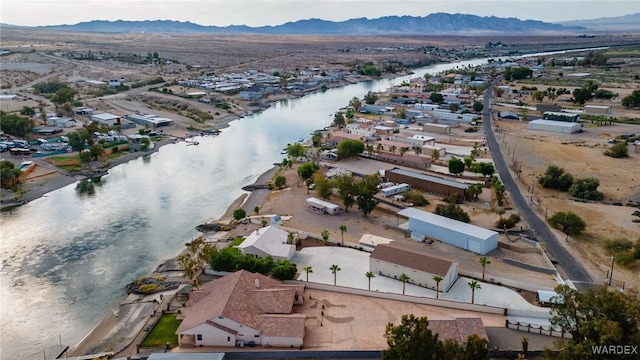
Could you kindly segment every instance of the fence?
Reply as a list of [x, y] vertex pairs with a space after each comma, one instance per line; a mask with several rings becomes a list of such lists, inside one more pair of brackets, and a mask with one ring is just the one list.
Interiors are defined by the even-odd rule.
[[570, 339], [572, 338], [571, 334], [564, 331], [560, 329], [556, 329], [551, 326], [546, 327], [542, 325], [538, 326], [523, 322], [511, 322], [508, 318], [505, 322], [505, 327], [516, 330], [531, 333], [545, 335], [562, 338], [566, 338]]

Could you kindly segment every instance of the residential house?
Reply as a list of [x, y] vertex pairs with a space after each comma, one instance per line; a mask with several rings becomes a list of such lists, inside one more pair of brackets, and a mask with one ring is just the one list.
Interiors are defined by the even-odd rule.
[[238, 247], [241, 253], [247, 255], [252, 255], [256, 257], [264, 257], [271, 256], [275, 261], [282, 260], [289, 260], [293, 255], [295, 251], [295, 244], [291, 244], [288, 239], [289, 233], [281, 229], [276, 225], [271, 225], [266, 227], [257, 229], [248, 236]]
[[286, 285], [281, 282], [260, 274], [241, 270], [205, 284], [201, 290], [195, 291], [190, 295], [189, 305], [182, 310], [182, 321], [176, 332], [181, 347], [207, 346], [230, 347], [239, 347], [257, 345], [271, 347], [302, 348], [305, 332], [305, 315], [294, 313], [295, 304], [302, 304], [304, 300], [304, 285]]

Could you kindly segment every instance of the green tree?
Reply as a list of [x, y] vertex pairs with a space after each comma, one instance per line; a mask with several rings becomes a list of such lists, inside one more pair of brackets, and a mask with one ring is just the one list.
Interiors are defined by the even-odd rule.
[[365, 273], [366, 278], [367, 276], [368, 282], [368, 289], [370, 292], [371, 288], [371, 279], [375, 277], [375, 274], [373, 272], [369, 271]]
[[341, 243], [343, 247], [344, 245], [344, 233], [347, 232], [347, 226], [343, 224], [339, 226], [339, 230], [341, 231]]
[[431, 156], [433, 161], [438, 161], [440, 158], [440, 153], [438, 149], [433, 149], [431, 152]]
[[553, 214], [548, 220], [549, 224], [553, 227], [561, 231], [566, 234], [568, 239], [568, 235], [577, 235], [581, 233], [586, 228], [586, 224], [584, 220], [580, 217], [574, 213], [570, 211], [565, 212], [560, 211]]
[[403, 107], [398, 107], [396, 110], [396, 117], [400, 119], [406, 119], [406, 109]]
[[536, 91], [531, 94], [531, 95], [533, 99], [534, 100], [538, 102], [542, 102], [543, 101], [545, 96], [545, 92], [541, 91]]
[[76, 91], [68, 87], [64, 87], [57, 90], [50, 100], [56, 105], [60, 105], [71, 102], [74, 98], [77, 93]]
[[314, 179], [315, 189], [316, 193], [319, 198], [327, 200], [330, 198], [332, 191], [332, 184], [324, 175], [320, 174], [314, 174], [313, 179]]
[[415, 156], [420, 156], [421, 153], [422, 155], [422, 148], [419, 146], [415, 146], [413, 147], [414, 153], [417, 155]]
[[[640, 344], [640, 300], [636, 297], [617, 291], [608, 291], [604, 285], [582, 291], [573, 290], [564, 284], [555, 289], [561, 301], [555, 301], [551, 303], [551, 311], [552, 315], [550, 322], [554, 326], [572, 335], [571, 341], [556, 344], [556, 348], [563, 351], [545, 353], [545, 359], [591, 359], [614, 358], [594, 354], [594, 346], [627, 344]], [[616, 359], [637, 359], [638, 354], [620, 354], [615, 356]]]
[[608, 156], [615, 158], [622, 158], [627, 157], [629, 156], [628, 147], [626, 143], [624, 142], [620, 142], [615, 144], [608, 149], [605, 150], [604, 153], [607, 157]]
[[564, 168], [559, 167], [555, 165], [549, 165], [546, 170], [544, 175], [538, 179], [538, 183], [545, 188], [549, 188], [556, 189], [560, 191], [568, 191], [573, 183], [574, 179], [572, 175], [565, 172]]
[[402, 315], [400, 324], [395, 326], [391, 322], [387, 324], [385, 330], [385, 337], [389, 348], [382, 351], [382, 360], [421, 360], [426, 358], [427, 355], [429, 359], [443, 359], [443, 343], [438, 339], [438, 335], [433, 333], [429, 328], [427, 317], [416, 318], [413, 314], [408, 315]]
[[390, 150], [393, 155], [397, 149], [398, 148], [394, 145], [393, 145], [388, 149]]
[[303, 272], [304, 270], [306, 274], [306, 282], [309, 282], [309, 273], [313, 273], [313, 269], [312, 266], [306, 266], [303, 268]]
[[31, 133], [34, 127], [34, 121], [31, 119], [19, 116], [16, 114], [10, 114], [0, 110], [0, 128], [6, 133], [18, 137], [25, 137], [26, 135]]
[[27, 106], [23, 106], [23, 107], [20, 111], [20, 115], [31, 116], [35, 115], [36, 113], [35, 109], [34, 109], [31, 107]]
[[472, 164], [474, 159], [470, 156], [465, 156], [463, 159], [463, 161], [465, 168], [470, 169], [471, 169]]
[[444, 98], [441, 94], [436, 92], [432, 92], [429, 98], [430, 99], [432, 103], [438, 104], [442, 104], [444, 102]]
[[334, 264], [329, 268], [333, 275], [334, 279], [334, 286], [336, 285], [337, 277], [337, 272], [341, 271], [341, 269], [338, 265]]
[[296, 159], [296, 158], [304, 156], [306, 151], [303, 145], [299, 143], [294, 143], [292, 144], [288, 144], [287, 147], [287, 155], [292, 158]]
[[464, 162], [460, 159], [455, 157], [452, 157], [448, 162], [448, 166], [449, 172], [455, 175], [458, 175], [464, 172], [465, 166]]
[[193, 280], [196, 288], [200, 287], [198, 278], [205, 268], [205, 266], [218, 252], [216, 247], [209, 243], [205, 242], [203, 238], [199, 237], [187, 245], [186, 251], [177, 258], [179, 264], [183, 270], [183, 276], [188, 279]]
[[577, 198], [591, 200], [600, 200], [604, 197], [603, 193], [597, 190], [599, 186], [599, 180], [596, 178], [579, 178], [581, 179], [576, 179], [568, 190], [570, 195]]
[[94, 160], [98, 160], [99, 157], [103, 154], [104, 150], [101, 145], [97, 144], [95, 144], [91, 146], [89, 150], [91, 156]]
[[276, 176], [274, 180], [274, 184], [277, 188], [281, 189], [285, 187], [286, 185], [286, 177], [281, 175], [277, 176]]
[[238, 221], [246, 217], [246, 212], [244, 209], [240, 208], [233, 210], [233, 218]]
[[323, 241], [327, 242], [329, 239], [330, 233], [328, 229], [323, 229], [320, 234]]
[[334, 115], [334, 117], [333, 124], [341, 128], [345, 126], [346, 123], [344, 115], [340, 112], [336, 112]]
[[472, 304], [475, 303], [475, 291], [479, 289], [481, 289], [481, 284], [474, 280], [469, 282], [468, 281], [468, 286], [470, 287], [472, 291], [472, 295], [471, 300]]
[[348, 139], [339, 143], [337, 147], [337, 154], [339, 159], [344, 159], [356, 156], [364, 152], [365, 146], [361, 141]]
[[81, 150], [79, 153], [79, 156], [82, 163], [90, 163], [91, 159], [91, 155], [90, 151], [85, 150]]
[[458, 204], [438, 204], [435, 209], [434, 213], [438, 215], [446, 217], [467, 223], [471, 222], [469, 216]]
[[378, 95], [374, 92], [370, 91], [364, 96], [365, 103], [369, 105], [375, 104], [375, 103], [378, 99]]
[[402, 273], [399, 278], [400, 281], [402, 281], [402, 294], [405, 295], [405, 286], [407, 281], [410, 280], [410, 277], [404, 273]]
[[456, 103], [451, 103], [449, 106], [449, 110], [454, 113], [458, 111], [460, 109], [460, 105]]
[[355, 112], [359, 112], [361, 108], [362, 105], [360, 100], [356, 97], [355, 97], [350, 100], [349, 105], [350, 106], [354, 109]]
[[215, 271], [225, 271], [232, 272], [237, 270], [237, 264], [238, 260], [237, 249], [229, 247], [221, 250], [211, 258], [210, 262], [211, 268]]
[[401, 147], [399, 151], [400, 155], [403, 156], [405, 152], [406, 153], [407, 152], [407, 148], [405, 147]]
[[279, 260], [273, 265], [272, 272], [272, 276], [276, 279], [283, 281], [286, 280], [290, 280], [294, 279], [297, 272], [297, 268], [295, 264], [287, 260]]
[[429, 203], [422, 193], [418, 191], [414, 190], [409, 190], [411, 191], [407, 191], [402, 194], [403, 197], [405, 202], [411, 203], [415, 206], [425, 206], [429, 204]]
[[491, 261], [486, 256], [482, 256], [479, 261], [483, 269], [482, 276], [482, 281], [486, 280], [485, 279], [485, 274], [486, 266], [489, 264], [491, 264]]
[[260, 207], [261, 206], [256, 206], [255, 205], [254, 210], [255, 215], [259, 215]]
[[477, 184], [472, 184], [468, 186], [467, 190], [470, 196], [474, 197], [477, 201], [479, 195], [481, 194], [484, 188], [484, 184], [480, 183], [475, 183]]
[[636, 89], [629, 95], [621, 99], [621, 104], [627, 108], [636, 107], [640, 106], [640, 89]]
[[433, 279], [436, 283], [436, 299], [440, 298], [439, 297], [439, 285], [442, 280], [444, 280], [444, 278], [442, 276], [436, 275], [432, 277], [434, 278]]
[[297, 172], [300, 177], [304, 179], [308, 179], [312, 177], [313, 175], [319, 168], [317, 164], [313, 162], [308, 162], [303, 164], [298, 167]]
[[598, 89], [598, 85], [594, 81], [590, 80], [583, 85], [579, 88], [575, 89], [572, 94], [573, 96], [573, 102], [581, 105], [592, 99], [594, 92]]
[[356, 201], [358, 208], [362, 213], [366, 217], [374, 210], [378, 203], [374, 197], [378, 190], [377, 186], [380, 181], [378, 174], [374, 174], [372, 175], [367, 175], [359, 182], [355, 186]]
[[480, 101], [474, 101], [473, 106], [473, 111], [477, 113], [483, 112], [482, 111], [484, 107], [483, 103]]
[[0, 160], [0, 184], [5, 188], [10, 188], [14, 186], [18, 183], [21, 172], [11, 161], [7, 160]]

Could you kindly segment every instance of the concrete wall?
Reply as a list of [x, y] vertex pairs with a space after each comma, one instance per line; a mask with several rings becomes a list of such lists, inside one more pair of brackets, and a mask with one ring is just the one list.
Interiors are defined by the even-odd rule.
[[300, 348], [303, 346], [303, 338], [293, 337], [270, 337], [264, 336], [262, 341], [263, 346], [275, 347], [279, 347]]
[[349, 294], [372, 297], [390, 300], [404, 301], [418, 304], [429, 305], [455, 309], [472, 311], [495, 314], [506, 315], [507, 309], [498, 307], [445, 300], [430, 298], [405, 295], [375, 291], [370, 291], [331, 285], [299, 281], [286, 281], [286, 283], [293, 284], [304, 285], [308, 288], [326, 291], [330, 291]]

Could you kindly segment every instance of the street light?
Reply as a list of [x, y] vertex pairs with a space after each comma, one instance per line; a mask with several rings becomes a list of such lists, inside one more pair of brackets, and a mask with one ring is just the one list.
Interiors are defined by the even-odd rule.
[[612, 255], [611, 258], [611, 267], [609, 275], [609, 281], [608, 285], [611, 286], [612, 281], [613, 271], [614, 266], [615, 256]]

